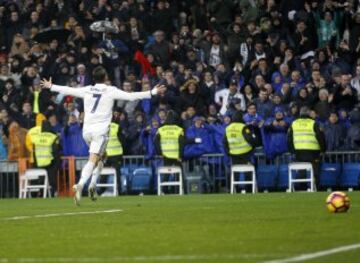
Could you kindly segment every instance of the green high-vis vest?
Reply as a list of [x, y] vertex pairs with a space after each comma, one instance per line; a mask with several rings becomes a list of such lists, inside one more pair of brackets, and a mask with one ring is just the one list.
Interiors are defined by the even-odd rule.
[[179, 150], [180, 149], [179, 144], [179, 137], [184, 134], [183, 133], [183, 129], [180, 127], [176, 125], [164, 125], [158, 129], [158, 132], [160, 136], [160, 144], [163, 156], [169, 159], [179, 159], [180, 155]]
[[44, 167], [49, 165], [53, 159], [54, 158], [52, 152], [52, 147], [55, 142], [58, 136], [54, 134], [49, 132], [42, 132], [37, 134], [33, 134], [31, 138], [34, 145], [34, 153], [36, 161], [38, 167]]
[[107, 156], [115, 156], [122, 155], [123, 153], [123, 149], [122, 145], [117, 136], [119, 129], [120, 128], [118, 124], [114, 123], [111, 123], [110, 128], [109, 136], [109, 140], [107, 145], [106, 152]]
[[314, 127], [315, 121], [311, 119], [307, 118], [308, 119], [299, 119], [295, 120], [292, 124], [294, 149], [297, 150], [320, 150], [320, 146], [318, 140], [317, 142], [316, 135], [314, 129]]
[[245, 124], [239, 123], [231, 123], [230, 125], [226, 127], [226, 138], [228, 142], [229, 148], [229, 153], [232, 155], [238, 155], [247, 153], [251, 151], [252, 150], [252, 146], [246, 141], [242, 133], [243, 130], [245, 126]]

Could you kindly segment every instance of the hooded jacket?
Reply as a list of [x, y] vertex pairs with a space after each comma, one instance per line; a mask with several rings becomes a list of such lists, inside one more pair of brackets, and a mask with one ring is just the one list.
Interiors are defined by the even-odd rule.
[[[287, 138], [287, 132], [290, 125], [290, 122], [284, 117], [280, 120], [278, 121], [284, 121], [286, 124], [286, 126], [277, 125], [276, 123], [274, 126], [274, 122], [276, 119], [274, 116], [267, 119], [264, 125], [263, 139], [265, 152], [268, 158], [274, 158], [275, 156], [280, 155], [288, 151]], [[282, 110], [282, 112], [285, 117], [285, 114]]]
[[83, 157], [88, 156], [89, 152], [88, 154], [89, 149], [83, 138], [82, 133], [82, 128], [80, 124], [76, 122], [69, 125], [66, 125], [61, 131], [61, 133], [60, 138], [63, 150], [63, 155], [66, 156], [70, 156]]
[[215, 148], [213, 142], [212, 136], [213, 136], [211, 128], [207, 125], [205, 124], [198, 128], [194, 124], [186, 130], [186, 138], [189, 140], [193, 140], [196, 138], [201, 138], [201, 143], [191, 144], [186, 145], [184, 151], [184, 156], [185, 158], [189, 158], [198, 157], [204, 154], [216, 153], [215, 152]]
[[9, 137], [8, 156], [8, 160], [10, 161], [14, 161], [20, 158], [24, 158], [28, 156], [28, 152], [25, 145], [25, 141], [27, 130], [19, 126], [20, 125], [16, 122], [12, 122], [9, 127]]

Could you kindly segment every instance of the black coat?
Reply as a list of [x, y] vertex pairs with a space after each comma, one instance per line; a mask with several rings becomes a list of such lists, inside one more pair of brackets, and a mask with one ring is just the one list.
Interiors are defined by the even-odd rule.
[[341, 150], [344, 144], [346, 133], [346, 128], [342, 125], [340, 123], [332, 124], [331, 123], [327, 123], [324, 127], [324, 131], [326, 144], [326, 151], [337, 151]]

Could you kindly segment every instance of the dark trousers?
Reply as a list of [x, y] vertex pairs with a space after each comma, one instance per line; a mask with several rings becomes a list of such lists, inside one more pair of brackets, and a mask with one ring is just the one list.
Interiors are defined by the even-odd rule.
[[[320, 166], [320, 154], [319, 152], [309, 151], [296, 151], [295, 154], [295, 161], [300, 162], [310, 162], [312, 165], [314, 173], [315, 183], [315, 184], [318, 190], [319, 188]], [[300, 177], [306, 177], [306, 173], [305, 171], [301, 171], [300, 173]]]
[[[176, 166], [181, 168], [182, 172], [182, 177], [184, 183], [184, 172], [182, 167], [182, 163], [176, 159], [172, 159], [166, 158], [164, 156], [163, 160], [164, 162], [164, 166]], [[171, 186], [167, 186], [162, 188], [164, 193], [176, 193], [176, 189], [179, 187]], [[174, 175], [168, 174], [167, 174], [162, 178], [167, 181]]]
[[[43, 167], [40, 167], [36, 166], [36, 168], [45, 169], [47, 169], [46, 170], [48, 174], [49, 184], [51, 187], [51, 196], [54, 196], [55, 192], [57, 192], [57, 182], [58, 170], [60, 162], [58, 159], [53, 159], [51, 163], [47, 166]], [[42, 181], [37, 182], [40, 184], [44, 182], [43, 179], [39, 179]]]
[[242, 155], [231, 155], [230, 158], [231, 156], [231, 161], [232, 165], [243, 164], [248, 164], [250, 162], [250, 158], [249, 154], [244, 154]]

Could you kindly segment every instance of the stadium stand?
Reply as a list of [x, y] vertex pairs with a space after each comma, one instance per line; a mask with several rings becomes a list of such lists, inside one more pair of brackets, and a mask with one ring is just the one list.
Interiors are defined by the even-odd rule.
[[[288, 150], [286, 138], [287, 130], [303, 105], [312, 108], [312, 116], [325, 132], [326, 150], [333, 152], [352, 152], [356, 159], [323, 160], [320, 184], [322, 188], [359, 188], [360, 114], [360, 7], [358, 1], [214, 0], [96, 0], [62, 0], [14, 1], [0, 0], [0, 174], [7, 176], [1, 178], [1, 197], [16, 196], [18, 169], [6, 169], [19, 161], [21, 171], [23, 162], [30, 154], [26, 148], [26, 133], [45, 116], [50, 122], [53, 132], [60, 135], [61, 154], [64, 158], [59, 169], [64, 176], [59, 181], [62, 195], [68, 193], [69, 183], [66, 179], [71, 169], [71, 183], [76, 178], [75, 173], [81, 165], [70, 158], [86, 157], [88, 149], [82, 137], [83, 106], [81, 100], [40, 89], [39, 80], [52, 76], [55, 84], [77, 87], [92, 84], [91, 70], [101, 63], [110, 74], [109, 83], [129, 92], [146, 90], [160, 82], [167, 85], [167, 92], [162, 96], [138, 102], [118, 102], [114, 107], [114, 118], [119, 125], [123, 136], [124, 159], [141, 155], [143, 163], [134, 165], [125, 162], [118, 183], [121, 193], [145, 191], [153, 192], [157, 188], [155, 156], [153, 141], [158, 127], [164, 123], [167, 111], [174, 110], [180, 117], [179, 123], [191, 140], [193, 136], [201, 137], [201, 143], [186, 146], [184, 165], [185, 172], [192, 172], [195, 164], [205, 168], [210, 177], [207, 181], [208, 188], [217, 192], [229, 187], [229, 160], [224, 154], [223, 138], [224, 130], [234, 112], [241, 111], [247, 124], [252, 125], [262, 138], [262, 146], [257, 149], [264, 157], [266, 161], [256, 166], [259, 190], [288, 188], [287, 163], [279, 160]], [[110, 21], [117, 30], [102, 34], [89, 28], [96, 21]], [[147, 176], [133, 172], [145, 166], [151, 169]], [[200, 127], [194, 123], [200, 118], [204, 120]]]

